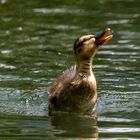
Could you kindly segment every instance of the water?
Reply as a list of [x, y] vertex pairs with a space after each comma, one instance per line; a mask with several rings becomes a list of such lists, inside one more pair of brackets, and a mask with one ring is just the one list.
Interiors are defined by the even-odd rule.
[[[140, 139], [140, 63], [140, 30], [139, 26], [140, 20], [140, 16], [139, 9], [140, 1], [134, 0], [113, 0], [115, 1], [107, 0], [88, 1], [78, 0], [80, 1], [68, 0], [63, 1], [57, 0], [52, 1], [32, 0], [27, 1], [23, 0], [1, 0], [0, 3], [0, 122], [0, 139], [4, 140], [31, 139], [43, 140], [44, 139], [71, 139], [75, 140], [80, 139], [92, 139], [96, 138], [103, 139], [119, 139], [123, 140], [136, 139]], [[98, 120], [88, 116], [79, 116], [64, 114], [59, 114], [49, 117], [47, 107], [47, 87], [57, 76], [60, 73], [71, 65], [74, 61], [72, 47], [74, 40], [78, 37], [86, 34], [97, 33], [107, 27], [111, 27], [114, 31], [114, 38], [107, 44], [102, 47], [98, 52], [94, 61], [94, 69], [98, 85], [98, 93], [99, 93], [97, 109], [97, 114]]]

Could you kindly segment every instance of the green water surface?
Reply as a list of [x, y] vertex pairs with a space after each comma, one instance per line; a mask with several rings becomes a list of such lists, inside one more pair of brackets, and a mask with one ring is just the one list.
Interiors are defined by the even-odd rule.
[[[140, 0], [77, 0], [79, 1], [71, 0], [0, 0], [0, 140], [49, 140], [53, 139], [68, 140], [86, 139], [121, 140], [140, 139], [140, 7]], [[49, 117], [47, 108], [48, 104], [47, 87], [62, 71], [74, 64], [73, 45], [74, 40], [81, 35], [90, 34], [95, 34], [107, 27], [113, 28], [114, 36], [112, 40], [99, 49], [93, 63], [93, 69], [95, 73], [98, 85], [98, 89], [97, 122], [94, 118], [87, 116], [76, 116], [63, 114], [59, 114]]]

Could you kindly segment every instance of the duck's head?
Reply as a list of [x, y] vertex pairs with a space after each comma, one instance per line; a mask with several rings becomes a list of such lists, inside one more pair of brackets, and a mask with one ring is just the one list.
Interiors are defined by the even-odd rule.
[[96, 35], [86, 35], [79, 38], [75, 41], [74, 46], [74, 51], [77, 59], [89, 59], [93, 56], [94, 56], [98, 48], [107, 42], [113, 37], [112, 32], [110, 28], [106, 28], [103, 32]]

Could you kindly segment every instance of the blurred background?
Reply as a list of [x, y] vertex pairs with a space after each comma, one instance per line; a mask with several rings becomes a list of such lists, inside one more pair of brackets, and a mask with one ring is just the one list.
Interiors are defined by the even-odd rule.
[[[121, 138], [126, 139], [140, 139], [140, 51], [140, 1], [138, 0], [87, 0], [52, 0], [0, 0], [0, 118], [1, 122], [0, 127], [0, 139], [12, 140], [19, 139], [67, 139], [88, 138], [92, 139], [96, 138], [105, 139]], [[48, 103], [47, 98], [47, 86], [64, 70], [74, 64], [73, 45], [76, 38], [82, 35], [89, 34], [95, 34], [105, 29], [106, 27], [110, 27], [114, 32], [114, 36], [112, 40], [99, 49], [93, 63], [93, 67], [96, 77], [98, 85], [98, 102], [97, 109], [98, 123], [92, 118], [88, 117], [64, 116], [62, 113], [57, 116], [49, 117], [47, 107]]]

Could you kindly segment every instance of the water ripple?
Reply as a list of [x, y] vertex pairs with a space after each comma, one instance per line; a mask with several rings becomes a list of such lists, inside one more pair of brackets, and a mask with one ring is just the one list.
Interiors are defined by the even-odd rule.
[[140, 132], [140, 128], [129, 128], [125, 127], [127, 128], [123, 127], [124, 128], [120, 127], [111, 128], [109, 127], [105, 127], [103, 128], [99, 128], [100, 133], [101, 132], [108, 133], [125, 133], [132, 132], [132, 133], [136, 132]]
[[0, 68], [9, 69], [16, 69], [16, 67], [14, 66], [1, 63], [0, 64]]
[[129, 19], [120, 19], [122, 20], [117, 20], [107, 21], [107, 24], [111, 25], [112, 24], [123, 24], [130, 23], [132, 21]]
[[67, 14], [66, 13], [72, 14], [76, 14], [80, 12], [80, 10], [78, 9], [73, 9], [73, 10], [66, 8], [36, 8], [32, 10], [34, 11], [33, 12], [37, 13], [50, 14], [63, 13]]
[[133, 120], [125, 118], [114, 118], [108, 117], [110, 118], [106, 117], [99, 117], [98, 121], [99, 120], [101, 122], [132, 122], [136, 120]]

